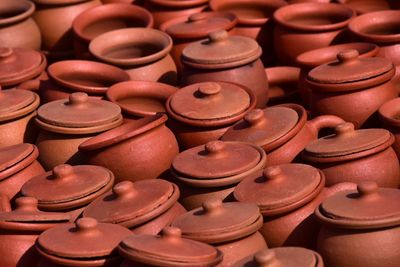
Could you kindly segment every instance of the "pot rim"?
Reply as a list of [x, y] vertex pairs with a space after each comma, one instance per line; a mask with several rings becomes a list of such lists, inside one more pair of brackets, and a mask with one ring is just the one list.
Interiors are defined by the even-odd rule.
[[378, 113], [380, 117], [383, 121], [391, 126], [395, 127], [399, 127], [400, 125], [400, 118], [396, 118], [396, 114], [400, 114], [400, 110], [398, 107], [400, 104], [400, 98], [395, 98], [385, 103], [379, 108]]
[[9, 17], [0, 19], [0, 26], [3, 26], [9, 24], [15, 23], [26, 19], [30, 17], [34, 12], [36, 8], [35, 9], [35, 5], [33, 2], [25, 0], [21, 1], [19, 1], [19, 3], [15, 1], [14, 3], [16, 3], [20, 5], [20, 7], [24, 7], [24, 9], [23, 11], [18, 13], [19, 14], [11, 17]]
[[183, 1], [169, 0], [148, 0], [149, 3], [162, 6], [164, 7], [181, 8], [182, 8], [186, 9], [190, 7], [195, 7], [201, 5], [207, 5], [207, 2], [210, 0], [187, 0]]

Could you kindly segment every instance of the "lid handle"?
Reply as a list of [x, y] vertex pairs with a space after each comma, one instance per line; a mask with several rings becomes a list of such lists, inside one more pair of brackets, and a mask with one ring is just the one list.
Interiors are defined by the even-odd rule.
[[197, 22], [206, 20], [208, 17], [206, 13], [196, 13], [194, 14], [193, 14], [188, 17], [188, 21], [191, 22]]
[[70, 177], [74, 175], [74, 169], [71, 165], [67, 164], [62, 164], [53, 168], [52, 173], [53, 180], [54, 179], [64, 179]]
[[263, 250], [255, 254], [254, 259], [255, 263], [256, 261], [256, 266], [261, 267], [281, 267], [282, 265], [277, 258], [275, 252], [271, 250], [265, 249], [267, 250]]
[[343, 123], [342, 123], [336, 126], [335, 129], [336, 134], [338, 137], [345, 136], [347, 135], [355, 132], [355, 128], [353, 123], [347, 122]]
[[16, 209], [14, 210], [23, 211], [39, 211], [38, 208], [38, 201], [36, 198], [30, 197], [20, 197], [15, 200], [16, 205]]
[[135, 195], [136, 194], [136, 190], [133, 183], [130, 181], [122, 181], [114, 186], [112, 190], [117, 199], [120, 199], [129, 198]]
[[357, 185], [357, 190], [359, 194], [362, 199], [374, 197], [379, 196], [378, 191], [379, 193], [379, 188], [376, 182], [370, 181], [364, 181]]
[[205, 151], [207, 152], [207, 156], [216, 157], [220, 157], [226, 154], [223, 152], [225, 152], [226, 144], [222, 141], [217, 140], [215, 141], [211, 141], [205, 144]]
[[282, 171], [281, 167], [277, 166], [272, 166], [265, 168], [263, 172], [263, 177], [267, 180], [265, 181], [280, 180], [280, 178], [284, 177], [284, 175]]
[[340, 52], [337, 55], [337, 59], [338, 59], [340, 63], [347, 63], [352, 62], [357, 59], [358, 59], [359, 55], [359, 54], [358, 50], [354, 49], [347, 49]]
[[76, 92], [69, 95], [69, 100], [67, 104], [69, 105], [76, 106], [84, 104], [88, 101], [88, 94], [81, 92]]
[[98, 233], [98, 231], [97, 227], [98, 223], [96, 219], [89, 217], [84, 217], [86, 218], [81, 218], [76, 221], [75, 226], [77, 233]]
[[219, 30], [217, 31], [216, 31], [209, 33], [209, 38], [211, 42], [211, 43], [215, 43], [222, 42], [227, 40], [229, 36], [228, 37], [228, 32], [224, 30]]
[[223, 208], [222, 200], [217, 198], [215, 198], [206, 201], [202, 203], [202, 207], [205, 214], [215, 214], [220, 212]]
[[7, 62], [14, 58], [14, 50], [12, 48], [8, 47], [1, 47], [0, 50], [0, 61], [3, 62]]
[[167, 227], [163, 228], [161, 234], [162, 238], [175, 239], [180, 239], [182, 235], [182, 232], [180, 228], [169, 226], [171, 227]]
[[200, 84], [198, 89], [198, 93], [200, 93], [201, 97], [211, 97], [215, 96], [219, 94], [221, 90], [221, 86], [217, 83], [213, 82], [209, 82], [205, 83], [202, 83]]
[[246, 114], [244, 117], [244, 121], [248, 123], [251, 126], [259, 126], [265, 124], [266, 120], [264, 112], [262, 109], [254, 109]]

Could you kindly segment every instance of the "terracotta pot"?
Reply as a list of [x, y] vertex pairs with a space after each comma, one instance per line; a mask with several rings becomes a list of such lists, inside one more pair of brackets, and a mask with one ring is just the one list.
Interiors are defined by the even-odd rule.
[[195, 84], [182, 88], [167, 100], [166, 107], [168, 114], [171, 119], [168, 124], [174, 133], [181, 148], [186, 149], [204, 144], [210, 141], [219, 139], [230, 126], [245, 116], [247, 112], [253, 109], [256, 104], [256, 98], [253, 92], [246, 88], [232, 83], [220, 82], [204, 82]]
[[42, 104], [56, 100], [68, 98], [71, 93], [76, 92], [84, 92], [93, 97], [103, 98], [110, 87], [117, 83], [129, 80], [129, 75], [123, 70], [113, 66], [106, 64], [91, 61], [75, 60], [66, 60], [54, 63], [49, 66], [47, 71], [50, 79], [41, 83], [39, 90]]
[[306, 82], [311, 91], [311, 116], [327, 114], [336, 115], [347, 121], [354, 123], [356, 128], [365, 127], [375, 127], [380, 124], [376, 114], [381, 105], [391, 99], [396, 98], [398, 94], [393, 77], [395, 73], [394, 65], [388, 60], [384, 58], [359, 58], [357, 50], [351, 49], [340, 52], [337, 56], [338, 60], [322, 65], [311, 70], [306, 78]]
[[13, 0], [3, 0], [0, 4], [0, 40], [1, 46], [15, 47], [38, 50], [41, 48], [41, 33], [36, 23], [31, 17], [35, 10], [35, 6], [33, 2], [25, 0], [21, 0], [17, 1]]
[[356, 14], [363, 14], [378, 11], [392, 9], [388, 0], [338, 0], [337, 2], [345, 5], [353, 9], [358, 13]]
[[400, 127], [398, 115], [400, 114], [399, 105], [400, 98], [396, 98], [396, 99], [391, 100], [384, 104], [380, 107], [379, 112], [380, 117], [383, 122], [383, 126], [387, 129], [393, 134], [395, 138], [395, 142], [393, 143], [392, 147], [395, 151], [399, 159], [400, 157], [400, 136], [399, 125]]
[[72, 26], [74, 33], [74, 53], [77, 58], [89, 59], [92, 57], [88, 49], [90, 41], [99, 35], [109, 31], [124, 28], [138, 27], [141, 28], [153, 28], [153, 18], [150, 12], [143, 8], [135, 5], [129, 5], [121, 3], [122, 4], [115, 4], [103, 5], [89, 9], [81, 13], [73, 22]]
[[75, 223], [70, 223], [54, 227], [45, 231], [39, 235], [35, 247], [41, 256], [41, 260], [37, 266], [42, 267], [65, 266], [69, 267], [80, 266], [103, 266], [116, 267], [121, 260], [116, 252], [116, 248], [120, 242], [131, 234], [129, 230], [118, 225], [102, 223], [98, 223], [94, 218], [81, 218]]
[[37, 238], [42, 232], [57, 225], [68, 222], [69, 216], [63, 213], [52, 213], [39, 211], [37, 207], [37, 200], [29, 197], [24, 197], [16, 199], [16, 209], [12, 211], [0, 213], [0, 253], [7, 256], [1, 258], [0, 263], [1, 267], [29, 267], [36, 266], [39, 259], [39, 256], [34, 248], [34, 245]]
[[232, 193], [237, 184], [248, 176], [251, 176], [264, 168], [267, 162], [267, 157], [263, 149], [257, 146], [246, 143], [236, 142], [211, 141], [204, 145], [192, 148], [181, 153], [175, 157], [170, 170], [181, 191], [181, 196], [180, 201], [188, 211], [189, 210], [200, 207], [206, 200], [218, 198], [224, 201], [228, 201], [232, 199]]
[[111, 191], [101, 196], [90, 204], [83, 212], [83, 216], [96, 218], [99, 222], [115, 223], [126, 227], [136, 234], [158, 234], [163, 228], [167, 226], [178, 216], [186, 212], [186, 211], [177, 201], [179, 197], [179, 189], [175, 184], [159, 179], [154, 179], [150, 180], [143, 180], [135, 182], [125, 181], [116, 184]]
[[200, 242], [184, 238], [182, 238], [182, 233], [180, 229], [175, 227], [165, 227], [159, 236], [149, 235], [133, 235], [124, 239], [118, 247], [119, 253], [126, 259], [119, 267], [138, 266], [188, 266], [198, 267], [215, 266], [222, 261], [223, 255], [219, 250], [207, 244]]
[[257, 98], [257, 108], [264, 108], [268, 100], [268, 80], [262, 63], [259, 58], [262, 52], [260, 46], [253, 40], [247, 37], [237, 36], [228, 36], [227, 31], [217, 31], [209, 34], [209, 39], [206, 41], [200, 41], [189, 45], [182, 51], [182, 62], [184, 66], [182, 77], [181, 85], [185, 86], [196, 83], [214, 81], [222, 81], [235, 83], [248, 88], [253, 91]]
[[351, 9], [343, 5], [326, 3], [300, 3], [286, 6], [281, 8], [274, 13], [274, 17], [276, 24], [274, 31], [274, 46], [277, 59], [280, 64], [291, 65], [295, 65], [296, 58], [299, 54], [319, 48], [325, 47], [347, 41], [346, 28], [351, 19], [355, 16], [355, 12]]
[[295, 104], [284, 104], [278, 106], [270, 107], [264, 110], [257, 109], [249, 112], [245, 117], [227, 130], [221, 138], [224, 141], [236, 141], [249, 142], [262, 147], [268, 155], [268, 166], [292, 162], [310, 142], [317, 139], [320, 131], [325, 128], [333, 128], [344, 121], [337, 116], [327, 115], [317, 117], [311, 120], [307, 121], [307, 112], [302, 106]]
[[121, 67], [126, 70], [132, 80], [136, 80], [155, 81], [172, 85], [176, 85], [177, 81], [177, 72], [176, 67], [172, 58], [169, 54], [172, 48], [172, 39], [165, 33], [157, 30], [144, 28], [127, 28], [112, 31], [99, 35], [90, 42], [89, 49], [92, 54], [99, 59], [110, 64]]
[[364, 182], [359, 184], [357, 189], [336, 194], [323, 202], [315, 212], [318, 219], [323, 225], [318, 238], [318, 251], [324, 259], [325, 266], [330, 267], [337, 266], [350, 267], [371, 267], [386, 266], [391, 267], [397, 266], [400, 259], [399, 255], [395, 249], [400, 241], [399, 238], [399, 229], [398, 206], [394, 205], [399, 199], [399, 190], [391, 188], [378, 188], [377, 184], [372, 182]]
[[35, 121], [40, 128], [39, 136], [36, 142], [40, 152], [39, 161], [42, 163], [46, 170], [50, 170], [56, 166], [64, 163], [73, 164], [81, 164], [84, 160], [78, 150], [78, 146], [86, 140], [102, 132], [118, 126], [122, 123], [122, 116], [119, 106], [107, 101], [88, 97], [86, 93], [77, 92], [70, 95], [68, 99], [57, 100], [44, 104], [38, 109]]
[[178, 90], [177, 88], [166, 84], [148, 81], [129, 81], [127, 82], [121, 82], [110, 87], [106, 94], [109, 100], [119, 105], [125, 114], [137, 118], [155, 115], [160, 112], [166, 113], [165, 104], [168, 98]]
[[235, 189], [234, 196], [237, 201], [249, 203], [253, 203], [258, 205], [264, 217], [264, 222], [263, 226], [259, 231], [264, 237], [269, 247], [292, 246], [299, 246], [314, 249], [316, 246], [316, 241], [320, 227], [313, 215], [315, 208], [327, 197], [340, 191], [356, 188], [356, 184], [348, 183], [338, 184], [332, 187], [326, 188], [324, 174], [319, 170], [308, 165], [302, 164], [283, 164], [269, 167], [245, 178]]
[[369, 129], [355, 130], [353, 123], [344, 123], [339, 125], [335, 129], [335, 134], [324, 137], [310, 143], [306, 147], [302, 155], [303, 159], [324, 172], [327, 186], [342, 182], [352, 182], [357, 183], [368, 180], [377, 182], [379, 186], [398, 188], [400, 180], [400, 174], [399, 163], [395, 152], [391, 146], [394, 142], [394, 137], [389, 131], [382, 129]]
[[249, 37], [257, 41], [262, 48], [263, 52], [261, 59], [265, 65], [273, 65], [275, 57], [274, 55], [273, 40], [273, 30], [274, 26], [272, 18], [273, 13], [278, 9], [288, 4], [283, 0], [235, 0], [231, 1], [219, 0], [210, 0], [210, 7], [212, 11], [229, 12], [235, 14], [238, 18], [238, 24], [232, 32], [233, 35], [239, 35]]

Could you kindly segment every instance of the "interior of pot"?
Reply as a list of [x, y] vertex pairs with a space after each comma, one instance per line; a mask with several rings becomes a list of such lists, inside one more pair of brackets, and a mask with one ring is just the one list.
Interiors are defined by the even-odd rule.
[[33, 3], [29, 1], [23, 1], [7, 0], [3, 0], [1, 1], [0, 2], [0, 25], [2, 25], [15, 22], [23, 19], [28, 17], [33, 13], [35, 8]]

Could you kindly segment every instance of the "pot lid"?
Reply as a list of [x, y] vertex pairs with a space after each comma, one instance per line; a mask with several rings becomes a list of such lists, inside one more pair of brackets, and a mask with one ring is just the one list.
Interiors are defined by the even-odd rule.
[[132, 235], [121, 242], [118, 248], [120, 253], [126, 258], [133, 261], [158, 266], [163, 266], [163, 264], [170, 266], [214, 266], [222, 261], [222, 253], [212, 246], [204, 243], [188, 239], [182, 238], [182, 233], [180, 229], [175, 227], [167, 227], [162, 230], [160, 235]]
[[239, 122], [227, 130], [222, 137], [221, 140], [228, 141], [241, 141], [250, 142], [262, 146], [274, 142], [283, 136], [291, 130], [297, 125], [299, 118], [298, 112], [288, 107], [281, 107], [277, 106], [275, 107], [270, 107], [263, 110], [257, 109], [250, 111], [245, 115], [243, 120]]
[[183, 237], [208, 243], [217, 243], [235, 240], [249, 235], [257, 231], [262, 225], [262, 216], [260, 213], [259, 209], [255, 204], [235, 202], [222, 203], [222, 200], [218, 199], [210, 199], [202, 204], [202, 207], [194, 209], [176, 218], [170, 225], [181, 229]]
[[245, 202], [254, 203], [258, 205], [263, 215], [276, 215], [299, 207], [312, 200], [315, 196], [314, 192], [319, 193], [324, 185], [324, 181], [319, 171], [315, 168], [311, 166], [303, 164], [284, 164], [269, 167], [264, 170], [261, 176], [249, 177], [245, 179], [235, 188], [234, 195], [235, 199], [241, 202]]
[[388, 188], [379, 188], [375, 182], [366, 181], [359, 184], [356, 191], [350, 191], [340, 192], [330, 197], [321, 203], [319, 208], [316, 212], [318, 217], [324, 222], [331, 223], [340, 226], [352, 228], [367, 228], [382, 227], [396, 225], [400, 224], [400, 210], [399, 206], [394, 204], [400, 202], [400, 192], [398, 189]]
[[111, 188], [114, 178], [113, 174], [108, 169], [99, 166], [85, 165], [72, 166], [70, 165], [65, 164], [54, 167], [52, 171], [46, 172], [45, 174], [37, 176], [25, 183], [21, 189], [22, 195], [34, 197], [39, 200], [39, 206], [42, 208], [51, 208], [51, 206], [59, 207], [71, 203], [75, 202], [78, 200], [86, 200], [85, 203], [78, 203], [77, 206], [88, 203], [104, 191], [104, 187], [110, 186]]
[[311, 70], [308, 75], [308, 79], [312, 81], [324, 84], [338, 84], [355, 82], [373, 78], [388, 72], [394, 68], [393, 64], [388, 59], [379, 57], [364, 58], [360, 58], [358, 50], [352, 49], [348, 49], [337, 54], [337, 61], [331, 62], [317, 67]]
[[48, 254], [60, 257], [73, 258], [88, 258], [109, 256], [114, 253], [116, 248], [122, 239], [132, 234], [129, 229], [115, 224], [98, 223], [94, 218], [79, 218], [76, 223], [70, 223], [61, 225], [47, 230], [38, 237], [37, 242], [39, 249]]
[[384, 129], [363, 129], [355, 130], [353, 123], [346, 122], [335, 127], [335, 134], [323, 137], [317, 140], [310, 142], [305, 148], [305, 155], [316, 157], [328, 157], [345, 156], [347, 155], [365, 151], [387, 143], [391, 138], [390, 132]]
[[129, 181], [124, 181], [117, 184], [113, 187], [112, 191], [97, 199], [87, 206], [83, 213], [83, 217], [91, 217], [96, 218], [99, 222], [104, 222], [120, 224], [129, 227], [145, 222], [159, 215], [170, 207], [176, 202], [179, 195], [179, 189], [173, 184], [167, 181], [159, 179], [151, 179], [149, 180], [143, 180], [133, 183]]
[[221, 178], [231, 176], [242, 173], [256, 166], [261, 158], [259, 151], [253, 147], [245, 143], [216, 141], [210, 141], [207, 144], [195, 147], [182, 152], [176, 156], [172, 164], [174, 170], [183, 175], [195, 178]]
[[209, 33], [208, 39], [189, 44], [182, 52], [182, 62], [187, 65], [198, 68], [206, 68], [208, 69], [232, 67], [244, 65], [258, 59], [262, 52], [261, 48], [256, 41], [250, 38], [242, 36], [229, 36], [227, 32], [223, 30]]
[[30, 113], [36, 109], [39, 105], [39, 99], [38, 95], [33, 92], [27, 90], [11, 89], [6, 90], [0, 90], [0, 121], [8, 120], [20, 117]]
[[24, 168], [37, 158], [38, 154], [38, 149], [32, 144], [24, 143], [0, 148], [0, 181], [8, 177]]

